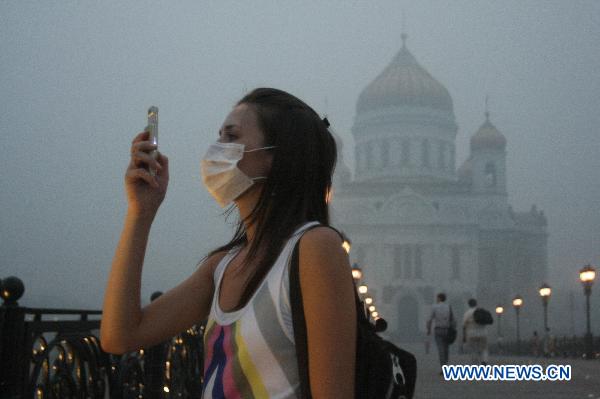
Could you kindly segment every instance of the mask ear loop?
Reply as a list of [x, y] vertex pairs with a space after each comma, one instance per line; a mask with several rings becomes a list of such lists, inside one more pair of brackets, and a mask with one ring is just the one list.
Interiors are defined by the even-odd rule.
[[252, 152], [260, 150], [270, 149], [272, 148], [276, 148], [276, 146], [268, 146], [266, 147], [258, 148], [250, 150], [246, 150], [244, 151], [245, 153], [248, 152]]
[[[263, 150], [275, 148], [278, 146], [267, 146], [265, 147], [249, 150], [245, 150], [244, 153], [257, 151], [259, 150]], [[251, 178], [252, 181], [259, 180], [265, 180], [269, 178], [262, 176], [258, 176], [260, 177], [255, 177]], [[276, 194], [277, 193], [273, 192], [272, 191], [271, 196], [275, 196]]]

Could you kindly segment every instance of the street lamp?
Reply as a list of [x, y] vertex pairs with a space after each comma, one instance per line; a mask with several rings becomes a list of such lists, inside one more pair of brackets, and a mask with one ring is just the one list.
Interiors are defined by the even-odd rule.
[[359, 293], [364, 295], [365, 294], [368, 292], [368, 288], [366, 284], [363, 284], [358, 287], [358, 291]]
[[373, 299], [370, 297], [366, 297], [365, 300], [366, 305], [371, 305], [373, 303]]
[[360, 281], [362, 277], [362, 271], [356, 262], [352, 266], [352, 276], [355, 281], [356, 282]]
[[520, 352], [520, 332], [519, 315], [520, 309], [523, 304], [523, 300], [520, 296], [516, 296], [513, 300], [512, 303], [516, 313], [516, 324], [517, 346], [517, 351]]
[[344, 237], [343, 241], [342, 246], [346, 252], [347, 253], [349, 254], [351, 247], [351, 242], [349, 238], [344, 234], [342, 232], [343, 239]]
[[504, 311], [504, 310], [503, 306], [499, 305], [498, 305], [495, 310], [497, 315], [498, 321], [498, 336], [500, 339], [502, 335], [501, 332], [501, 317]]
[[548, 332], [548, 310], [547, 312], [549, 299], [550, 297], [552, 292], [551, 288], [548, 284], [544, 283], [539, 289], [539, 293], [541, 297], [543, 302], [544, 312], [544, 330], [546, 335]]
[[595, 270], [592, 266], [588, 264], [580, 270], [579, 274], [584, 290], [584, 294], [586, 297], [586, 334], [585, 338], [586, 346], [586, 359], [593, 359], [593, 340], [591, 331], [590, 314], [590, 299], [592, 286], [595, 278]]

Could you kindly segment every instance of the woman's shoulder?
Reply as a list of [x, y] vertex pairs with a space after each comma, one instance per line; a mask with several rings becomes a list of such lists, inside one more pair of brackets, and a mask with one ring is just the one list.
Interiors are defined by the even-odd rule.
[[347, 258], [347, 253], [342, 246], [342, 240], [337, 231], [326, 226], [319, 226], [309, 230], [302, 235], [299, 245], [300, 249], [299, 258], [301, 269], [304, 275], [315, 275], [315, 278], [319, 278], [326, 269], [335, 274], [350, 272], [349, 262]]
[[335, 247], [333, 248], [341, 247], [342, 242], [341, 233], [336, 229], [330, 226], [322, 225], [318, 225], [310, 228], [304, 233], [300, 239], [301, 243], [307, 243], [311, 246], [315, 246], [328, 248]]

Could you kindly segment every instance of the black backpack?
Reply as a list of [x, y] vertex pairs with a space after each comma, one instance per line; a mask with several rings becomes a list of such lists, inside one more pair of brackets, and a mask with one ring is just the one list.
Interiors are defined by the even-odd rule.
[[493, 318], [490, 312], [482, 308], [478, 308], [474, 311], [473, 316], [474, 322], [480, 325], [489, 325], [493, 324]]
[[457, 333], [456, 324], [454, 319], [452, 309], [450, 305], [450, 316], [449, 325], [447, 330], [446, 341], [447, 344], [450, 345], [454, 343], [457, 337]]
[[[355, 385], [355, 399], [409, 399], [413, 397], [416, 382], [417, 366], [415, 356], [378, 336], [373, 325], [367, 319], [364, 306], [355, 291], [357, 318], [357, 335]], [[306, 329], [299, 278], [299, 239], [293, 251], [290, 267], [290, 298], [292, 313], [294, 334], [302, 399], [312, 399], [308, 370], [308, 354], [306, 334]]]

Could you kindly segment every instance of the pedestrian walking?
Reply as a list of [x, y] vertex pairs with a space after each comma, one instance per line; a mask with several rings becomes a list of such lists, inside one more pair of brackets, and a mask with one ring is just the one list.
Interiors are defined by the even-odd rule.
[[436, 297], [436, 303], [432, 307], [430, 315], [427, 321], [427, 336], [431, 335], [431, 331], [432, 323], [434, 326], [434, 338], [438, 352], [440, 366], [447, 365], [449, 360], [449, 350], [448, 333], [450, 328], [456, 328], [456, 323], [452, 314], [451, 307], [446, 302], [446, 293], [438, 293]]
[[474, 315], [477, 308], [477, 301], [472, 298], [468, 300], [469, 309], [463, 314], [463, 340], [471, 356], [471, 363], [479, 365], [480, 364], [486, 365], [488, 362], [487, 326], [477, 322]]
[[540, 356], [540, 342], [538, 334], [536, 330], [534, 330], [533, 333], [531, 340], [531, 346], [532, 354], [535, 358]]

